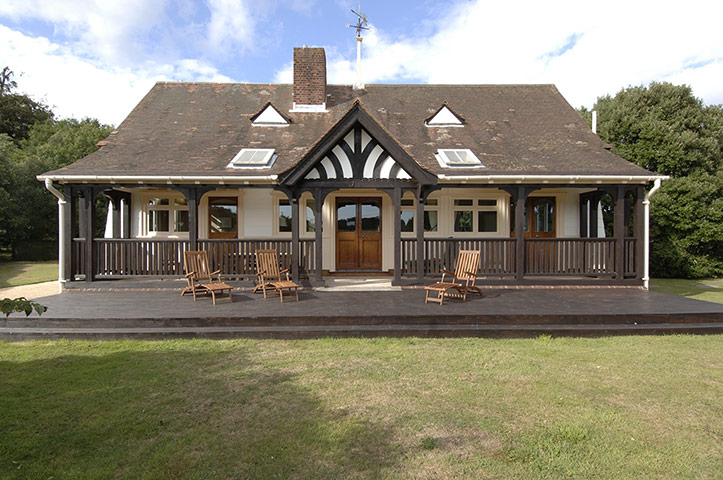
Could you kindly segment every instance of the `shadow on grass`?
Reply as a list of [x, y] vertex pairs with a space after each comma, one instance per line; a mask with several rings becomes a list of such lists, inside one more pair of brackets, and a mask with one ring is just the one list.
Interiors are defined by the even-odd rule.
[[88, 355], [70, 355], [26, 362], [0, 361], [0, 396], [3, 400], [0, 428], [0, 478], [268, 478], [375, 478], [396, 464], [402, 452], [392, 444], [392, 431], [344, 411], [330, 411], [313, 391], [302, 386], [298, 374], [253, 363], [242, 346], [222, 350], [210, 343], [180, 351], [156, 342], [154, 349], [114, 346], [111, 353], [96, 344], [74, 345], [73, 351], [88, 350]]

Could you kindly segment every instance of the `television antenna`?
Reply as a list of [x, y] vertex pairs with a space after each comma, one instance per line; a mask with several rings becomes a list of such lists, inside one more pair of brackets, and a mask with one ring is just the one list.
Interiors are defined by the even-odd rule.
[[361, 12], [361, 2], [359, 2], [357, 11], [351, 8], [351, 12], [357, 16], [357, 24], [347, 24], [347, 27], [356, 29], [357, 53], [357, 78], [353, 89], [363, 89], [364, 85], [361, 79], [361, 48], [363, 39], [362, 32], [369, 29], [368, 23], [366, 15]]

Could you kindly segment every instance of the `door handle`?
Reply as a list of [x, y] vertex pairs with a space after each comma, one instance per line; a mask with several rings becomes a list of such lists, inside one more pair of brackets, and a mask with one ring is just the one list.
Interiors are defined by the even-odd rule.
[[365, 238], [365, 234], [361, 234], [361, 238]]

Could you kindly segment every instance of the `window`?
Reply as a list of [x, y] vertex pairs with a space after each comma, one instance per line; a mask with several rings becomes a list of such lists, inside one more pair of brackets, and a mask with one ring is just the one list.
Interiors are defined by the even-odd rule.
[[315, 203], [314, 199], [307, 199], [305, 203], [305, 231], [308, 233], [315, 233]]
[[238, 234], [238, 197], [209, 197], [209, 232], [210, 238], [237, 238]]
[[480, 167], [484, 167], [484, 166], [477, 156], [470, 149], [440, 149], [435, 157], [436, 157], [441, 167], [448, 168], [457, 168]]
[[279, 199], [278, 204], [278, 231], [284, 233], [288, 232], [292, 232], [292, 208], [290, 203], [288, 199]]
[[[402, 199], [401, 204], [401, 232], [415, 232], [414, 222], [414, 218], [416, 210], [415, 201], [412, 199]], [[438, 232], [438, 212], [437, 208], [438, 204], [438, 199], [427, 199], [424, 211], [424, 232]]]
[[270, 168], [273, 164], [277, 156], [274, 149], [252, 149], [242, 148], [239, 152], [231, 161], [227, 166], [227, 168]]
[[453, 231], [456, 233], [492, 233], [497, 232], [497, 200], [493, 199], [455, 199], [453, 205]]
[[188, 210], [188, 206], [185, 198], [169, 197], [157, 197], [148, 198], [146, 205], [148, 216], [148, 233], [181, 233], [189, 231]]

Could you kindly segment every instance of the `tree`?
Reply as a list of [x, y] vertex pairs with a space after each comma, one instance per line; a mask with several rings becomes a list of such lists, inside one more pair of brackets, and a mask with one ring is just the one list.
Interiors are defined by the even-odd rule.
[[[613, 146], [613, 152], [651, 171], [678, 177], [688, 175], [695, 171], [701, 171], [713, 174], [723, 166], [723, 119], [720, 106], [704, 106], [701, 100], [693, 96], [691, 87], [652, 82], [649, 87], [639, 86], [623, 89], [613, 97], [607, 96], [599, 97], [593, 109], [598, 111], [598, 135]], [[589, 121], [590, 113], [584, 110], [580, 113]]]
[[[31, 242], [51, 241], [57, 238], [57, 208], [55, 198], [47, 192], [42, 183], [37, 181], [36, 176], [45, 172], [63, 167], [96, 150], [96, 144], [110, 133], [112, 127], [100, 124], [97, 120], [86, 119], [81, 121], [72, 120], [49, 121], [35, 125], [31, 128], [27, 139], [22, 141], [11, 156], [5, 183], [0, 183], [0, 197], [4, 189], [9, 200], [5, 206], [0, 208], [0, 217], [6, 227], [0, 227], [0, 245], [10, 249], [16, 257], [18, 245], [26, 245]], [[2, 151], [2, 143], [0, 143], [0, 154]], [[5, 136], [6, 150], [8, 141]]]
[[27, 138], [30, 129], [34, 124], [52, 119], [53, 115], [50, 109], [45, 105], [35, 101], [25, 95], [12, 93], [12, 90], [17, 87], [16, 81], [12, 80], [13, 73], [8, 67], [4, 67], [0, 74], [0, 134], [5, 133], [17, 143], [23, 139]]
[[[723, 275], [723, 108], [719, 105], [705, 106], [701, 100], [694, 97], [689, 87], [654, 82], [648, 87], [640, 86], [623, 89], [613, 97], [599, 97], [593, 109], [598, 111], [598, 134], [605, 141], [611, 144], [613, 152], [649, 170], [674, 177], [664, 183], [660, 191], [651, 200], [651, 270], [655, 276], [697, 278]], [[591, 112], [582, 108], [579, 113], [590, 123]]]

